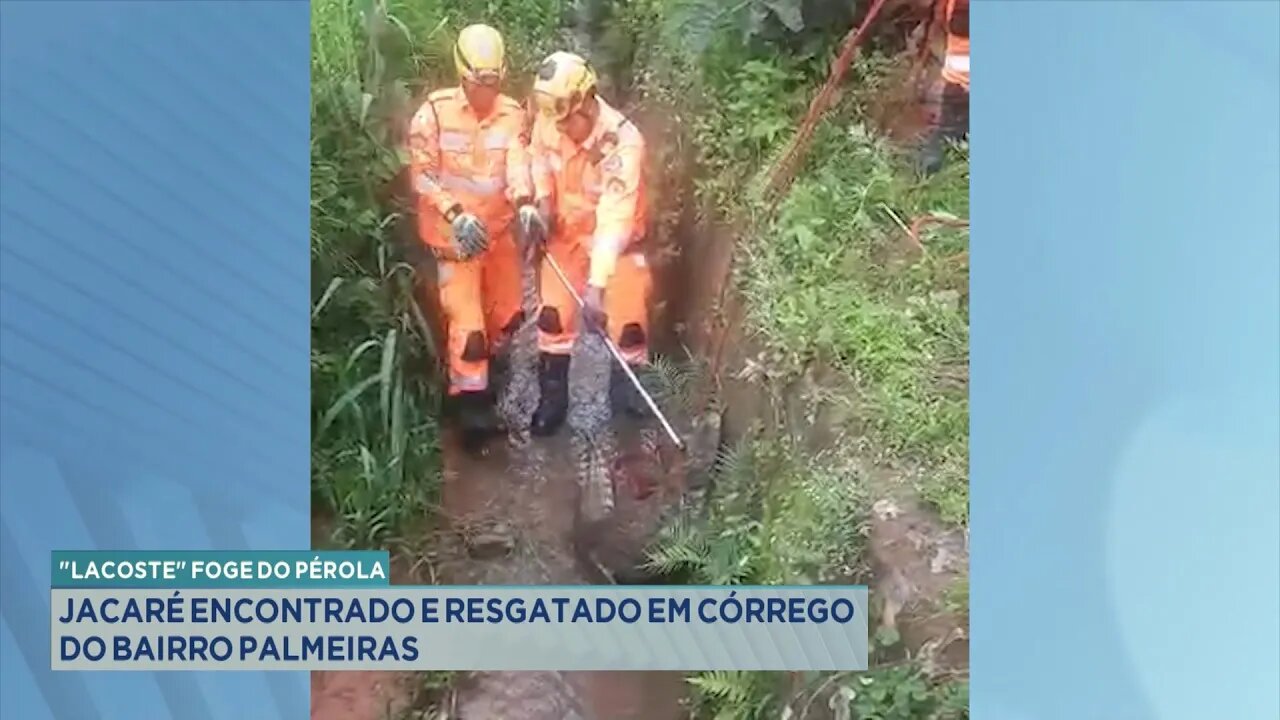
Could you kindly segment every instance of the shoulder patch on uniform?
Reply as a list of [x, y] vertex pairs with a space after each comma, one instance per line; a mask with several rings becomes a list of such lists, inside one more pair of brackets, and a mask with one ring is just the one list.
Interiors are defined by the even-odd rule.
[[609, 173], [617, 173], [622, 169], [623, 163], [622, 157], [617, 154], [613, 154], [605, 159], [601, 166], [602, 170]]

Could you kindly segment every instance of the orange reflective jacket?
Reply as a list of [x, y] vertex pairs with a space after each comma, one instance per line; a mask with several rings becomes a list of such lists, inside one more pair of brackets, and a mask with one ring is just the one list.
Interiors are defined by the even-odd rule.
[[948, 82], [962, 86], [967, 90], [969, 86], [969, 31], [968, 26], [969, 0], [947, 0], [946, 11], [947, 33], [946, 54], [941, 76]]
[[478, 118], [459, 87], [432, 92], [411, 120], [409, 136], [409, 155], [414, 188], [419, 193], [418, 208], [420, 236], [431, 246], [443, 250], [451, 249], [451, 230], [443, 214], [456, 203], [480, 219], [492, 236], [507, 228], [514, 216], [514, 202], [519, 198], [532, 196], [532, 185], [528, 172], [528, 155], [521, 137], [524, 121], [523, 109], [516, 101], [502, 94], [488, 117]]
[[554, 209], [554, 242], [576, 242], [589, 249], [591, 260], [588, 282], [593, 286], [604, 287], [612, 276], [619, 254], [644, 236], [646, 222], [645, 193], [643, 178], [644, 142], [638, 129], [619, 112], [597, 97], [599, 113], [595, 127], [584, 143], [578, 145], [559, 132], [553, 124], [540, 120], [534, 126], [530, 146], [533, 184], [537, 198], [550, 198]]

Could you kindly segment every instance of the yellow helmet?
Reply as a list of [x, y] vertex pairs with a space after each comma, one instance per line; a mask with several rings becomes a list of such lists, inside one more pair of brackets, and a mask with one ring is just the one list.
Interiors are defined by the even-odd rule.
[[500, 33], [492, 27], [481, 24], [474, 24], [463, 29], [460, 33], [454, 48], [455, 65], [460, 79], [483, 85], [495, 85], [505, 76], [506, 67], [504, 41]]
[[536, 107], [541, 114], [554, 121], [562, 120], [580, 107], [585, 99], [592, 96], [597, 86], [597, 77], [583, 57], [567, 52], [556, 52], [547, 57], [540, 66], [537, 72], [533, 89]]

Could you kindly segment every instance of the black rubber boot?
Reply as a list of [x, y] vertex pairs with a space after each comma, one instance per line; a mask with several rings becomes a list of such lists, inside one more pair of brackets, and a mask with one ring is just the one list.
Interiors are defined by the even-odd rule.
[[918, 166], [921, 173], [926, 176], [931, 176], [940, 171], [945, 162], [946, 142], [951, 141], [958, 141], [968, 136], [968, 93], [960, 86], [947, 83], [941, 92], [939, 115], [935, 125], [930, 130], [918, 158]]
[[477, 452], [487, 440], [502, 432], [502, 424], [495, 411], [492, 395], [486, 391], [478, 392], [462, 392], [454, 398], [457, 411], [457, 420], [464, 448], [469, 452]]
[[489, 386], [492, 392], [504, 387], [510, 378], [511, 368], [511, 353], [513, 349], [514, 335], [524, 320], [524, 311], [518, 311], [510, 319], [498, 335], [499, 340], [491, 345], [489, 349]]
[[944, 160], [945, 150], [942, 133], [936, 128], [931, 130], [922, 145], [917, 161], [917, 168], [919, 173], [926, 177], [932, 176], [941, 170]]
[[489, 362], [489, 385], [492, 392], [497, 392], [498, 389], [505, 387], [510, 378], [511, 366], [508, 351], [492, 356]]
[[[641, 419], [649, 416], [650, 412], [646, 403], [622, 369], [615, 365], [612, 369], [610, 387], [610, 398], [612, 414], [616, 415], [623, 413], [633, 418]], [[640, 369], [632, 365], [632, 370], [638, 378], [642, 377]]]
[[568, 403], [568, 375], [570, 356], [540, 353], [540, 401], [531, 421], [531, 434], [538, 436], [548, 436], [554, 434], [567, 417]]

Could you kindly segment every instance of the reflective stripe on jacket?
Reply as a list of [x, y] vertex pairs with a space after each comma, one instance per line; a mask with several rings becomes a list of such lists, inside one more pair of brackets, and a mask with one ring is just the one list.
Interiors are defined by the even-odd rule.
[[514, 219], [514, 200], [532, 195], [532, 185], [528, 173], [528, 155], [520, 134], [524, 124], [524, 112], [520, 105], [505, 95], [500, 95], [490, 116], [477, 118], [460, 87], [432, 92], [411, 120], [409, 136], [410, 167], [414, 188], [419, 195], [418, 208], [420, 234], [425, 243], [446, 250], [451, 246], [451, 232], [443, 214], [457, 202], [467, 212], [475, 214], [492, 234], [500, 232]]

